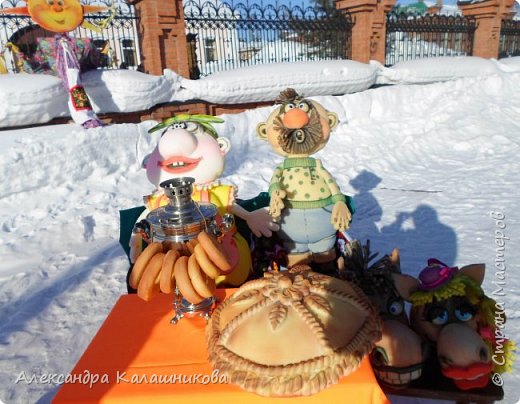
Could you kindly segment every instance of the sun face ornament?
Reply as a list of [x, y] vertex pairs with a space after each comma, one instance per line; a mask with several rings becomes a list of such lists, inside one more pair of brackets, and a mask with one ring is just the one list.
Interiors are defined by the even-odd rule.
[[[115, 7], [88, 5], [83, 5], [77, 0], [27, 0], [27, 5], [22, 7], [17, 7], [0, 10], [0, 13], [13, 15], [13, 14], [29, 16], [34, 22], [43, 28], [56, 33], [64, 33], [72, 31], [80, 26], [99, 32], [106, 27], [112, 18], [115, 11]], [[90, 23], [84, 19], [85, 15], [93, 13], [103, 12], [104, 11], [109, 11], [111, 16], [97, 24]]]

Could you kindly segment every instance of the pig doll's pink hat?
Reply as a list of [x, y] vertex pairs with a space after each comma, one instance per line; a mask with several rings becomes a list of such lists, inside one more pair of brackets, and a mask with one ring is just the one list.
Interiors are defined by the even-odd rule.
[[431, 291], [436, 289], [444, 285], [451, 280], [454, 276], [459, 270], [459, 267], [450, 267], [437, 259], [431, 257], [428, 261], [428, 265], [423, 269], [419, 275], [420, 289], [424, 291]]

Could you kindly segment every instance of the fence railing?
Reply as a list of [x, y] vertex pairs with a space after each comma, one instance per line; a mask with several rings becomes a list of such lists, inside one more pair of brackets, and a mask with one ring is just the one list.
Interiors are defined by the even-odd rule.
[[474, 35], [476, 28], [476, 21], [469, 17], [446, 15], [429, 15], [417, 16], [391, 12], [387, 13], [385, 65], [390, 66], [399, 62], [421, 58], [444, 56], [467, 56], [472, 54]]
[[505, 57], [516, 56], [520, 56], [520, 20], [503, 20], [502, 22], [500, 34], [499, 53], [499, 58]]
[[318, 7], [280, 6], [240, 3], [236, 4], [223, 2], [218, 0], [188, 0], [183, 3], [189, 48], [190, 78], [196, 78], [220, 71], [250, 65], [279, 62], [337, 59], [349, 59], [351, 55], [351, 35], [353, 23], [351, 17], [334, 10], [328, 12]]
[[[123, 1], [115, 1], [117, 13], [106, 28], [99, 33], [80, 27], [70, 33], [70, 36], [78, 38], [90, 38], [95, 47], [101, 52], [101, 68], [111, 69], [120, 68], [137, 69], [141, 62], [138, 40], [137, 27], [137, 18], [135, 14], [134, 7], [127, 4]], [[37, 37], [53, 37], [55, 33], [45, 30], [32, 22], [29, 16], [13, 15], [0, 15], [0, 50], [4, 49], [7, 43], [14, 43], [29, 60], [37, 50]], [[86, 16], [86, 20], [95, 24], [107, 19], [108, 14], [100, 13]], [[95, 4], [105, 4], [110, 5], [111, 1], [101, 2], [96, 0]], [[11, 5], [4, 0], [2, 6], [6, 8]], [[82, 0], [82, 4], [93, 4], [94, 1], [90, 2]], [[17, 3], [11, 0], [10, 3]]]

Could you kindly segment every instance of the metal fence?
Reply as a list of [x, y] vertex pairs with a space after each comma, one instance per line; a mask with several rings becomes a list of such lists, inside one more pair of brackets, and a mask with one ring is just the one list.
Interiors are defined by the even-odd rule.
[[503, 20], [502, 22], [500, 34], [499, 58], [515, 56], [520, 56], [520, 20]]
[[[88, 1], [82, 0], [83, 4], [92, 4], [110, 6], [114, 4], [118, 13], [110, 22], [106, 28], [99, 33], [80, 27], [70, 33], [70, 36], [80, 38], [90, 38], [95, 47], [101, 52], [101, 68], [111, 69], [122, 68], [137, 69], [141, 62], [141, 58], [138, 44], [137, 23], [134, 7], [121, 0], [111, 1]], [[37, 37], [52, 37], [56, 34], [43, 29], [31, 21], [30, 17], [18, 15], [0, 15], [0, 52], [10, 42], [17, 46], [29, 60], [37, 50]], [[85, 16], [86, 20], [93, 23], [98, 23], [106, 19], [110, 15], [105, 13], [99, 13]], [[17, 0], [8, 0], [1, 3], [1, 8], [8, 8], [17, 6]], [[16, 68], [11, 65], [11, 70], [15, 72]]]
[[321, 8], [278, 5], [266, 5], [225, 2], [217, 0], [188, 0], [183, 3], [189, 48], [190, 78], [196, 78], [216, 72], [244, 66], [267, 63], [316, 60], [349, 59], [351, 55], [351, 34], [353, 23], [349, 15], [334, 10], [328, 12]]
[[471, 55], [473, 47], [474, 34], [476, 27], [476, 21], [469, 17], [446, 15], [424, 15], [420, 16], [392, 12], [387, 13], [385, 66], [390, 66], [402, 61], [429, 57]]

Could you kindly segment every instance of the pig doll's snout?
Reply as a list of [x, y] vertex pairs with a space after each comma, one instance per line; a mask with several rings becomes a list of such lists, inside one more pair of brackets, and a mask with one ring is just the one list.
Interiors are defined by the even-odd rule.
[[451, 324], [444, 327], [437, 342], [438, 352], [442, 365], [447, 366], [454, 365], [464, 367], [471, 365], [478, 362], [487, 363], [491, 362], [491, 356], [488, 347], [478, 333], [466, 326], [458, 324]]
[[493, 368], [490, 349], [486, 343], [476, 331], [466, 325], [458, 324], [448, 324], [441, 332], [437, 341], [437, 351], [443, 374], [447, 377], [452, 379], [459, 389], [466, 390], [484, 387], [488, 384], [489, 375]]

